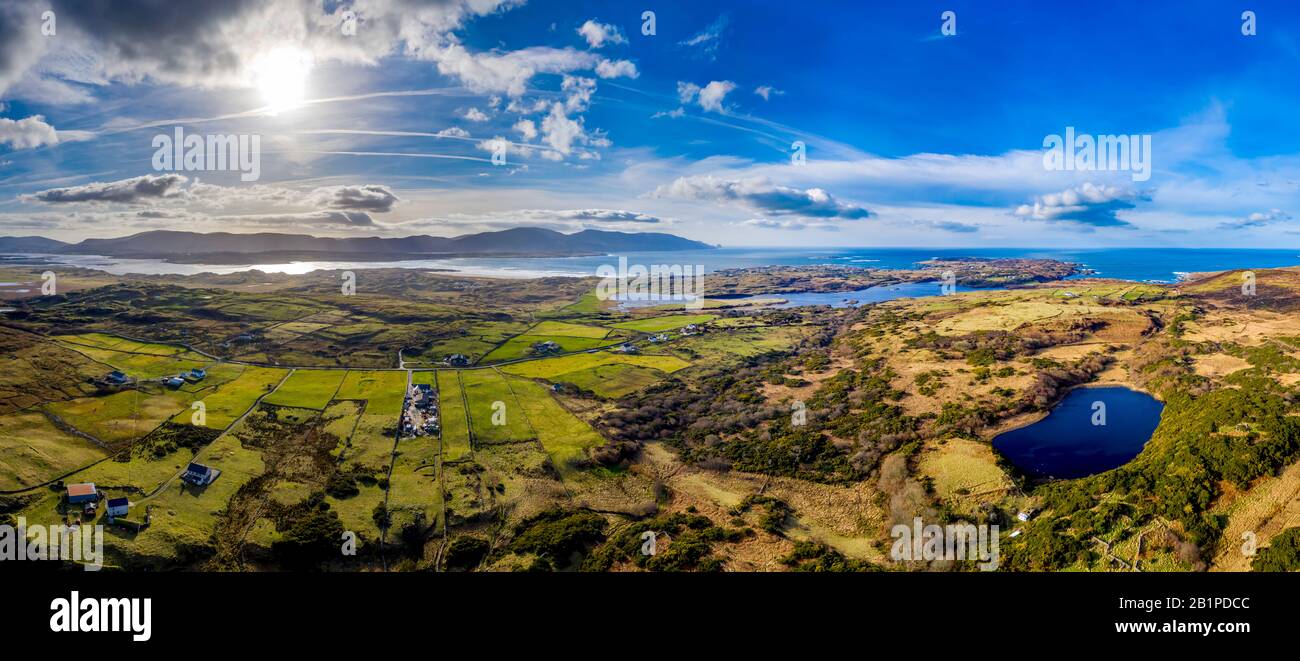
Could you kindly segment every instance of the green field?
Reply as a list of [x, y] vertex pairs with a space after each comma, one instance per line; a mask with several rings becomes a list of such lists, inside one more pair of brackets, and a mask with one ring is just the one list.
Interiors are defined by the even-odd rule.
[[563, 353], [574, 352], [612, 344], [613, 340], [600, 338], [584, 337], [532, 335], [519, 335], [509, 340], [483, 358], [483, 363], [490, 363], [506, 361], [536, 356], [531, 347], [538, 342], [552, 341], [559, 345]]
[[115, 351], [166, 356], [175, 356], [189, 351], [182, 347], [164, 344], [139, 342], [101, 333], [86, 333], [88, 334], [54, 336], [54, 339], [69, 343], [81, 345], [94, 348], [111, 349]]
[[525, 334], [537, 336], [575, 337], [598, 339], [606, 337], [609, 333], [609, 328], [590, 326], [557, 321], [543, 321], [528, 329]]
[[432, 382], [436, 377], [436, 386], [439, 394], [441, 422], [442, 453], [444, 462], [459, 460], [470, 452], [470, 444], [468, 422], [461, 386], [456, 372], [443, 370], [435, 373], [430, 372], [416, 373], [416, 383]]
[[21, 489], [48, 481], [107, 456], [106, 450], [80, 437], [60, 430], [44, 415], [38, 412], [23, 412], [0, 417], [0, 490], [4, 491]]
[[46, 409], [77, 429], [107, 443], [112, 444], [131, 440], [143, 436], [190, 405], [192, 395], [179, 391], [166, 391], [155, 394], [133, 390], [127, 390], [105, 396], [83, 398], [47, 404]]
[[[475, 439], [482, 443], [525, 440], [534, 437], [527, 419], [517, 402], [504, 376], [491, 369], [461, 370], [460, 375], [468, 400], [470, 418]], [[494, 406], [499, 401], [504, 408], [504, 425], [493, 424]]]
[[397, 416], [401, 414], [401, 407], [405, 394], [407, 377], [405, 372], [394, 371], [349, 370], [333, 398], [342, 399], [367, 400], [366, 414]]
[[716, 319], [717, 315], [702, 314], [700, 315], [671, 315], [647, 318], [611, 324], [611, 328], [616, 328], [648, 333], [656, 333], [678, 329], [690, 324], [702, 324]]
[[[288, 374], [288, 370], [250, 366], [245, 366], [236, 378], [216, 388], [214, 392], [202, 392], [200, 399], [206, 407], [206, 427], [221, 429], [227, 427], [252, 407], [257, 398], [268, 392]], [[178, 414], [172, 421], [179, 423], [189, 423], [192, 419], [192, 411], [188, 409]], [[209, 371], [209, 379], [213, 373]]]
[[[131, 377], [142, 380], [159, 378], [178, 374], [196, 368], [202, 368], [212, 362], [198, 354], [181, 350], [171, 354], [126, 352], [116, 348], [89, 347], [66, 341], [63, 345], [80, 353], [97, 362], [121, 371]], [[164, 345], [151, 345], [155, 347], [164, 347]]]
[[501, 370], [514, 375], [562, 382], [561, 375], [589, 369], [604, 365], [630, 365], [670, 373], [690, 366], [690, 363], [676, 356], [647, 354], [625, 354], [606, 351], [587, 353], [517, 363], [501, 367]]
[[343, 370], [319, 370], [297, 369], [263, 402], [280, 406], [298, 407], [322, 410], [331, 401], [347, 373]]
[[576, 470], [574, 463], [586, 458], [585, 450], [603, 444], [604, 439], [589, 426], [558, 404], [546, 388], [532, 381], [520, 378], [511, 378], [509, 382], [524, 412], [535, 429], [539, 440], [563, 476]]

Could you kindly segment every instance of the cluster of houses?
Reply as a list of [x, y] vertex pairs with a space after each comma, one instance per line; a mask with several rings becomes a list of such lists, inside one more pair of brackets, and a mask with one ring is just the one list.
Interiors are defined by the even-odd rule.
[[133, 529], [137, 532], [149, 527], [151, 517], [147, 506], [143, 521], [127, 519], [131, 509], [130, 500], [126, 497], [108, 497], [96, 487], [94, 483], [69, 484], [65, 488], [65, 498], [71, 514], [78, 505], [81, 511], [77, 513], [83, 521], [88, 517], [92, 519], [97, 515], [100, 503], [104, 503], [104, 515], [108, 525], [119, 525]]
[[168, 386], [172, 388], [179, 388], [186, 383], [196, 383], [203, 380], [206, 376], [206, 371], [203, 369], [196, 368], [186, 372], [168, 377], [164, 377], [160, 380]]
[[403, 413], [401, 424], [403, 433], [411, 436], [426, 435], [437, 435], [440, 430], [438, 398], [431, 384], [415, 384], [411, 388], [404, 402]]

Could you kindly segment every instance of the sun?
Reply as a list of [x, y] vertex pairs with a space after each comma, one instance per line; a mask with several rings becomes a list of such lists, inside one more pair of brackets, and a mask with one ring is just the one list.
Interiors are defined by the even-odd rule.
[[310, 52], [297, 48], [278, 48], [263, 54], [255, 59], [252, 65], [253, 80], [267, 105], [267, 112], [273, 115], [300, 106], [305, 99], [307, 80], [313, 66], [313, 59]]

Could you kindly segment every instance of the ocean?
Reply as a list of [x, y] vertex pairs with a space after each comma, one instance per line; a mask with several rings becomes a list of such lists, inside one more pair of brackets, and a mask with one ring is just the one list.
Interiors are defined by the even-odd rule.
[[[1190, 272], [1276, 267], [1300, 265], [1300, 250], [1137, 248], [1075, 249], [974, 248], [725, 248], [713, 250], [627, 253], [628, 264], [659, 264], [700, 266], [706, 272], [724, 269], [778, 265], [804, 265], [827, 264], [881, 268], [910, 268], [920, 261], [944, 257], [1046, 258], [1079, 263], [1097, 272], [1099, 277], [1170, 284]], [[163, 274], [230, 273], [255, 269], [278, 273], [304, 273], [314, 270], [356, 270], [379, 268], [446, 269], [469, 275], [524, 278], [550, 276], [593, 276], [601, 265], [618, 265], [618, 255], [543, 258], [456, 258], [383, 262], [305, 261], [271, 264], [238, 264], [216, 265], [174, 264], [160, 260], [71, 255], [45, 256], [50, 262], [101, 270], [115, 274]]]

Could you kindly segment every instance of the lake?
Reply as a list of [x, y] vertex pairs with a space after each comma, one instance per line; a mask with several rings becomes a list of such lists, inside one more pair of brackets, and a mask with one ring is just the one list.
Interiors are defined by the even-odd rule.
[[[1069, 479], [1092, 475], [1124, 465], [1138, 455], [1158, 425], [1164, 404], [1149, 395], [1123, 387], [1086, 387], [1073, 389], [1042, 421], [998, 435], [993, 441], [993, 446], [1026, 474], [1036, 478]], [[1094, 424], [1098, 409], [1104, 411], [1103, 424]]]

